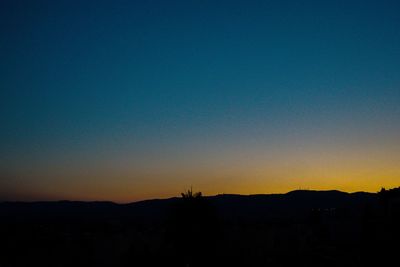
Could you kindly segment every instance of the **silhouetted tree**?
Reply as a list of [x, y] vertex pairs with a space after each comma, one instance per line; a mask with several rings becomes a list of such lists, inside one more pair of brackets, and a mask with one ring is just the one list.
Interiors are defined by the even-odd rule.
[[201, 192], [197, 192], [193, 193], [192, 188], [186, 192], [181, 193], [182, 198], [187, 199], [195, 198], [199, 198], [202, 197], [202, 193]]
[[169, 233], [174, 249], [181, 266], [208, 266], [207, 262], [209, 262], [215, 258], [215, 251], [219, 226], [217, 217], [213, 207], [203, 196], [201, 192], [195, 192], [191, 189], [181, 193], [182, 198], [177, 202], [172, 213], [169, 228]]

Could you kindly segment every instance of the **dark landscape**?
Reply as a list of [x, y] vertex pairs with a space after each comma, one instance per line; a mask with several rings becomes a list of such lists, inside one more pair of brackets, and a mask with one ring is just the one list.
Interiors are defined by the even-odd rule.
[[400, 188], [389, 190], [382, 190], [378, 193], [346, 193], [338, 191], [318, 191], [298, 190], [283, 194], [257, 195], [232, 195], [202, 196], [189, 190], [179, 198], [143, 201], [127, 204], [117, 204], [110, 202], [83, 202], [69, 201], [47, 202], [5, 202], [0, 204], [1, 267], [16, 266], [294, 266], [362, 266], [373, 263], [378, 265], [396, 260], [399, 247]]
[[249, 267], [336, 267], [354, 266], [393, 267], [399, 265], [400, 239], [400, 0], [347, 0], [343, 1], [293, 0], [0, 0], [0, 267], [143, 267], [150, 266], [195, 267], [232, 266]]

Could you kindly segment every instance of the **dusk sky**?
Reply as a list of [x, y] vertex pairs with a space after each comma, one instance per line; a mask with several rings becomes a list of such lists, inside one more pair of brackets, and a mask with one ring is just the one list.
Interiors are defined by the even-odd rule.
[[223, 193], [255, 194], [260, 193], [282, 193], [296, 189], [336, 189], [346, 191], [375, 191], [400, 185], [400, 1], [371, 1], [139, 1], [35, 1], [1, 0], [0, 8], [0, 200], [107, 200], [123, 202], [176, 196], [191, 186], [207, 195]]

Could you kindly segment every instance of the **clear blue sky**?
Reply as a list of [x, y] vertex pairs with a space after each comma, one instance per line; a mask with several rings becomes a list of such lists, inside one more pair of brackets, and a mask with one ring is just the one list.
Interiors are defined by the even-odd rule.
[[398, 1], [72, 1], [34, 1], [2, 0], [0, 4], [0, 199], [105, 199], [124, 201], [153, 197], [173, 196], [191, 185], [210, 194], [222, 192], [257, 193], [283, 191], [300, 187], [372, 190], [400, 184], [400, 104], [400, 5]]

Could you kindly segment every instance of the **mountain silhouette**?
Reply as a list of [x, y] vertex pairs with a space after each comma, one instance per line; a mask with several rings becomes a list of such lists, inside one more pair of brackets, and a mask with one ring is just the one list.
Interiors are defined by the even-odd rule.
[[1, 248], [0, 266], [25, 266], [29, 265], [50, 266], [156, 266], [164, 265], [179, 266], [289, 266], [296, 265], [359, 266], [367, 264], [389, 262], [396, 255], [397, 241], [399, 237], [399, 204], [397, 191], [389, 190], [379, 193], [297, 190], [285, 194], [247, 195], [224, 194], [215, 196], [187, 195], [166, 199], [148, 200], [125, 204], [106, 202], [59, 201], [51, 202], [0, 202], [0, 226]]
[[[268, 216], [294, 216], [308, 211], [311, 209], [327, 209], [332, 208], [350, 210], [357, 213], [360, 212], [359, 205], [377, 205], [377, 194], [361, 192], [355, 193], [347, 193], [335, 190], [327, 191], [295, 190], [285, 194], [265, 194], [249, 195], [225, 194], [203, 197], [210, 201], [218, 210], [224, 216]], [[33, 202], [6, 202], [0, 203], [0, 218], [5, 220], [10, 219], [18, 219], [20, 216], [23, 220], [47, 217], [54, 218], [71, 218], [78, 217], [109, 218], [121, 216], [148, 218], [161, 218], [167, 215], [169, 210], [180, 198], [174, 197], [175, 198], [147, 200], [124, 204], [118, 204], [111, 202], [98, 201], [92, 202], [75, 201]]]

